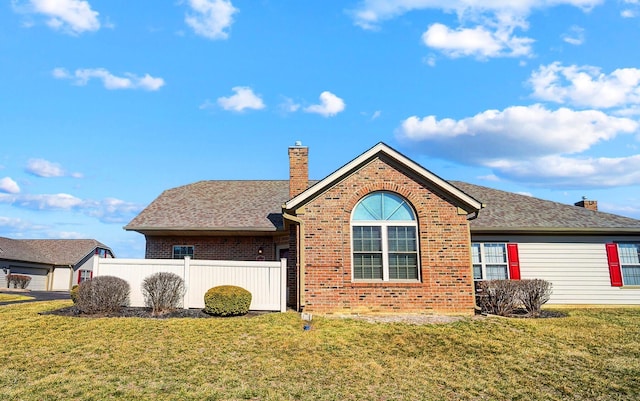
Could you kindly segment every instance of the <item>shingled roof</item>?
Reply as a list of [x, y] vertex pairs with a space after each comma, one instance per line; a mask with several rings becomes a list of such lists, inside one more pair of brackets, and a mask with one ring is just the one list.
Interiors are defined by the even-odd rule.
[[[288, 200], [288, 180], [270, 181], [202, 181], [165, 191], [125, 227], [125, 229], [146, 233], [198, 234], [208, 231], [271, 232], [283, 229], [281, 206]], [[458, 181], [450, 181], [454, 186], [483, 203], [485, 207], [479, 213], [477, 218], [470, 221], [471, 233], [490, 232], [520, 232], [525, 233], [545, 232], [584, 233], [607, 232], [640, 232], [640, 220], [625, 217], [499, 190]]]
[[0, 237], [0, 259], [44, 264], [60, 266], [74, 266], [97, 248], [102, 248], [111, 251], [111, 249], [98, 241], [91, 239], [22, 239], [18, 240], [2, 237]]
[[533, 197], [457, 181], [450, 182], [458, 188], [483, 202], [484, 208], [479, 212], [478, 217], [470, 222], [471, 233], [488, 232], [525, 232], [529, 233], [542, 232], [573, 232], [577, 233], [614, 232], [640, 232], [640, 220], [598, 211], [593, 211], [585, 208], [541, 199]]
[[289, 199], [289, 180], [264, 181], [258, 180], [248, 181], [202, 181], [171, 189], [165, 191], [126, 226], [123, 228], [144, 233], [148, 232], [171, 231], [179, 230], [184, 233], [208, 231], [274, 231], [283, 229], [281, 209], [283, 203]]

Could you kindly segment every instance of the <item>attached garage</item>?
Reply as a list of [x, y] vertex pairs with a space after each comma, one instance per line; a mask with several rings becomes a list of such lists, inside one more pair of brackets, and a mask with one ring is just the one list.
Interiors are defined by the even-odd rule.
[[28, 289], [36, 291], [43, 291], [47, 290], [47, 279], [48, 269], [42, 268], [32, 268], [18, 267], [10, 266], [10, 274], [18, 274], [25, 275], [31, 277], [31, 280], [27, 288]]

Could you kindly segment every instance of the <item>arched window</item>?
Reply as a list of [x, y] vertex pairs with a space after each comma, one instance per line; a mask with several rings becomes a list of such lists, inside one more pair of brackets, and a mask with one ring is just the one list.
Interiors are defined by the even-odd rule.
[[398, 195], [390, 192], [375, 192], [363, 198], [356, 206], [352, 214], [352, 234], [353, 276], [354, 280], [409, 281], [419, 280], [418, 258], [417, 224], [414, 212], [408, 202]]

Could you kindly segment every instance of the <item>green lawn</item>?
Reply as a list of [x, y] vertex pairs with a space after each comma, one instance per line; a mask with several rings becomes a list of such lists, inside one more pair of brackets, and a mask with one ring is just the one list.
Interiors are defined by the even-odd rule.
[[312, 330], [306, 332], [298, 315], [293, 313], [268, 314], [250, 318], [204, 319], [74, 318], [37, 314], [42, 311], [69, 305], [67, 300], [0, 306], [0, 399], [7, 400], [398, 400], [640, 400], [640, 309], [568, 309], [569, 317], [537, 320], [496, 318], [470, 319], [448, 324], [419, 326], [393, 323], [370, 323], [352, 320], [314, 318]]

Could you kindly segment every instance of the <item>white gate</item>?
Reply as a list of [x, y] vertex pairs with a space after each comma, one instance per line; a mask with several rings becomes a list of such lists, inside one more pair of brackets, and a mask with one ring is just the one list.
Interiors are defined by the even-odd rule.
[[220, 261], [192, 259], [187, 257], [183, 259], [130, 259], [108, 258], [94, 258], [93, 277], [102, 276], [115, 276], [123, 279], [128, 282], [131, 288], [130, 301], [130, 306], [145, 306], [141, 288], [143, 280], [150, 275], [159, 272], [170, 272], [182, 277], [185, 283], [186, 291], [183, 302], [183, 308], [204, 308], [204, 295], [209, 288], [222, 285], [233, 285], [241, 287], [249, 291], [252, 295], [250, 310], [286, 311], [286, 260], [276, 261], [246, 261]]

